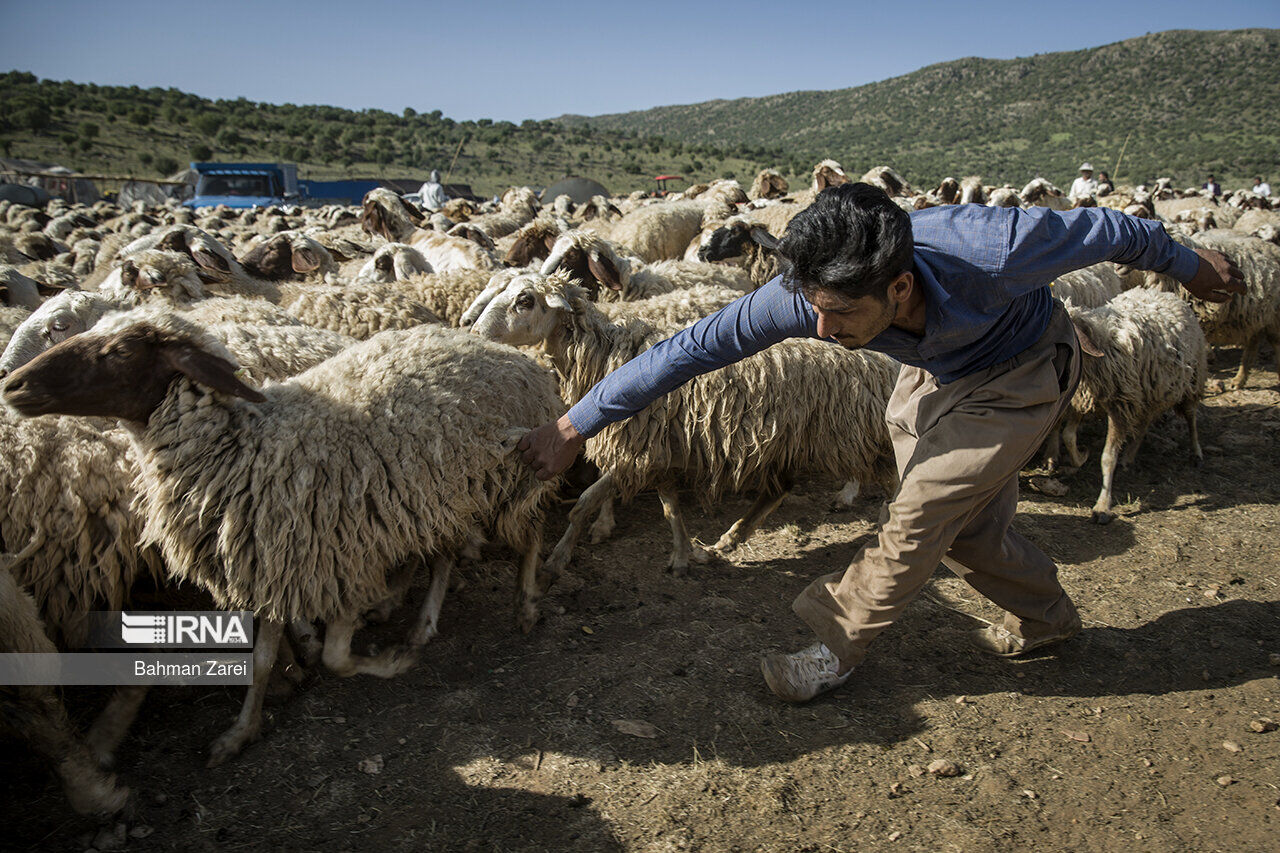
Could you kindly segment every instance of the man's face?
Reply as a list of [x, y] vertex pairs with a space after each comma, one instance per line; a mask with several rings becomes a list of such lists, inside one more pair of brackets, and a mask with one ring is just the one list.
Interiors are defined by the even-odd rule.
[[820, 289], [806, 293], [806, 297], [818, 313], [817, 332], [820, 337], [834, 339], [847, 349], [857, 349], [865, 346], [891, 324], [897, 312], [897, 303], [888, 298], [882, 299], [875, 296], [867, 296], [851, 299], [829, 290]]
[[1092, 171], [1086, 170], [1082, 170], [1081, 173], [1082, 177], [1086, 180], [1092, 179]]

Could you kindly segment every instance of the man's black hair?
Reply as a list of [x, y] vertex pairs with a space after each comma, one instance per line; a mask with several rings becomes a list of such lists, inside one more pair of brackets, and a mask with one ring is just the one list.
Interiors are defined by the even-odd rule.
[[831, 291], [851, 300], [870, 295], [886, 301], [888, 284], [912, 265], [913, 241], [910, 218], [880, 188], [861, 182], [830, 187], [819, 194], [815, 202], [792, 218], [777, 250], [784, 261], [783, 285], [793, 292]]

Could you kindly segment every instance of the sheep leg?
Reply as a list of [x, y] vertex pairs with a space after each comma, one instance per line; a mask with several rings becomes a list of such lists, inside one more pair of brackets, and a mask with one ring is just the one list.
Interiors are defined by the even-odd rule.
[[1061, 437], [1063, 430], [1063, 426], [1061, 423], [1050, 432], [1043, 445], [1043, 453], [1044, 467], [1047, 474], [1051, 475], [1056, 472], [1060, 461], [1061, 445]]
[[834, 499], [832, 505], [832, 509], [838, 511], [851, 509], [861, 492], [861, 485], [859, 481], [855, 479], [850, 479], [845, 482], [843, 486]]
[[1193, 398], [1189, 398], [1179, 403], [1179, 410], [1185, 419], [1188, 425], [1191, 456], [1193, 466], [1199, 467], [1203, 465], [1204, 455], [1199, 441], [1197, 420], [1199, 401]]
[[690, 561], [705, 563], [709, 560], [709, 555], [702, 548], [693, 546], [681, 513], [676, 486], [673, 481], [666, 481], [660, 485], [658, 489], [663, 508], [663, 512], [671, 527], [673, 539], [673, 550], [668, 565], [669, 570], [677, 577], [683, 576], [687, 573]]
[[1257, 353], [1260, 335], [1254, 334], [1245, 344], [1242, 350], [1240, 365], [1236, 375], [1231, 381], [1227, 383], [1227, 387], [1232, 390], [1239, 390], [1244, 388], [1249, 374], [1252, 363]]
[[392, 614], [404, 601], [406, 594], [418, 572], [422, 562], [421, 557], [415, 558], [397, 568], [391, 575], [389, 585], [389, 595], [365, 614], [366, 621], [376, 623], [383, 623], [389, 620]]
[[311, 622], [301, 619], [291, 621], [289, 628], [291, 636], [298, 646], [302, 661], [305, 666], [312, 666], [320, 659], [323, 648], [323, 644], [318, 635], [318, 630]]
[[432, 638], [438, 635], [438, 619], [447, 589], [450, 575], [454, 566], [454, 561], [447, 557], [437, 557], [432, 563], [430, 568], [431, 576], [428, 591], [416, 624], [408, 639], [409, 645], [417, 647], [424, 645]]
[[73, 809], [80, 814], [111, 814], [123, 808], [130, 793], [128, 787], [118, 786], [114, 775], [103, 771], [86, 745], [77, 738], [68, 718], [65, 707], [52, 687], [19, 688], [19, 713], [14, 715], [14, 725], [19, 735], [30, 744], [33, 750], [50, 762]]
[[85, 744], [101, 766], [110, 768], [114, 761], [114, 754], [133, 722], [148, 691], [149, 686], [122, 686], [117, 688], [102, 711], [95, 720], [85, 736]]
[[1122, 431], [1118, 422], [1114, 417], [1109, 415], [1106, 439], [1101, 461], [1102, 475], [1102, 489], [1092, 512], [1091, 520], [1099, 524], [1106, 524], [1113, 520], [1114, 516], [1111, 512], [1113, 479], [1119, 452], [1123, 443]]
[[557, 576], [567, 567], [575, 547], [584, 527], [585, 519], [599, 511], [604, 504], [612, 500], [614, 493], [614, 480], [611, 474], [605, 473], [581, 494], [569, 514], [569, 525], [544, 565], [544, 572]]
[[612, 534], [615, 527], [614, 506], [614, 501], [610, 499], [604, 502], [595, 521], [588, 530], [590, 544], [594, 545], [606, 541]]
[[1076, 468], [1083, 467], [1088, 458], [1088, 452], [1082, 453], [1079, 448], [1077, 439], [1078, 429], [1082, 419], [1079, 414], [1072, 412], [1067, 417], [1062, 426], [1062, 438], [1067, 454], [1072, 466]]
[[559, 575], [558, 570], [553, 574], [549, 572], [544, 574], [544, 582], [540, 584], [538, 571], [540, 562], [541, 536], [539, 531], [534, 531], [524, 549], [520, 567], [516, 599], [516, 621], [518, 629], [525, 634], [530, 633], [539, 619], [538, 604], [544, 593]]
[[351, 651], [351, 642], [358, 623], [354, 617], [326, 622], [325, 640], [322, 656], [325, 666], [340, 677], [348, 677], [358, 674], [367, 674], [385, 678], [393, 677], [407, 671], [416, 661], [416, 651], [401, 647], [388, 648], [375, 656], [354, 655]]
[[241, 751], [243, 747], [259, 737], [261, 730], [261, 714], [267, 686], [273, 669], [284, 627], [283, 623], [264, 618], [260, 622], [255, 639], [255, 646], [253, 654], [253, 681], [248, 689], [239, 715], [235, 723], [211, 744], [210, 757], [206, 766], [216, 767]]
[[768, 490], [761, 493], [744, 516], [737, 520], [720, 538], [710, 549], [721, 554], [730, 552], [751, 536], [762, 522], [781, 504], [792, 488], [792, 483], [786, 480], [778, 491]]
[[1139, 427], [1129, 441], [1119, 459], [1119, 466], [1121, 470], [1126, 470], [1131, 466], [1142, 443], [1151, 425], [1151, 421], [1146, 421]]

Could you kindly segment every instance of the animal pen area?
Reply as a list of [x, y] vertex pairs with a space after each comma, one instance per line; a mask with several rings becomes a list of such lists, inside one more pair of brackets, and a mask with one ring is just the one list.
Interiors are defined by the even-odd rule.
[[[1214, 347], [1198, 421], [1203, 464], [1192, 464], [1187, 425], [1171, 412], [1156, 420], [1132, 463], [1117, 473], [1110, 524], [1093, 523], [1106, 418], [1087, 418], [1079, 431], [1084, 464], [1023, 470], [1015, 527], [1053, 558], [1085, 624], [1076, 638], [1015, 661], [985, 656], [965, 636], [1001, 613], [942, 566], [842, 688], [799, 706], [778, 701], [761, 681], [760, 655], [807, 645], [812, 635], [789, 606], [810, 580], [844, 567], [875, 534], [885, 492], [867, 482], [852, 501], [837, 501], [842, 479], [808, 475], [741, 546], [671, 573], [672, 532], [653, 488], [616, 507], [613, 534], [594, 544], [586, 536], [522, 632], [512, 600], [522, 556], [497, 541], [461, 550], [437, 633], [395, 677], [338, 677], [317, 660], [270, 682], [260, 735], [212, 768], [210, 744], [240, 713], [244, 687], [152, 687], [109, 768], [129, 796], [103, 814], [76, 814], [42, 751], [14, 736], [0, 741], [1, 849], [20, 851], [780, 851], [1280, 851], [1280, 384], [1273, 338], [1259, 347], [1244, 387], [1232, 388], [1246, 348]], [[185, 211], [173, 204], [131, 214], [105, 204], [0, 210], [9, 263], [48, 292], [80, 288], [129, 300], [128, 310], [192, 311], [203, 298], [245, 295], [225, 288], [243, 272], [263, 310], [301, 312], [307, 298], [360, 303], [315, 336], [338, 352], [377, 331], [369, 306], [425, 305], [383, 335], [409, 335], [424, 322], [456, 327], [462, 309], [491, 282], [552, 277], [545, 264], [571, 256], [559, 227], [528, 267], [504, 268], [503, 256], [539, 216], [563, 216], [564, 231], [618, 237], [636, 212], [694, 202], [713, 185], [663, 200], [616, 198], [618, 219], [582, 220], [580, 208], [510, 191], [499, 206], [446, 209], [444, 223], [416, 211], [385, 189], [362, 206], [297, 212]], [[402, 646], [431, 591], [418, 582], [389, 614], [361, 613], [353, 649], [376, 658]], [[127, 608], [214, 610], [207, 576], [160, 572], [131, 590]], [[716, 502], [687, 487], [678, 493], [694, 541], [712, 544], [751, 507], [755, 494], [730, 492]], [[73, 732], [86, 732], [113, 694], [108, 686], [62, 689]], [[92, 226], [153, 244], [94, 261], [69, 232]], [[584, 482], [568, 482], [549, 498], [541, 556], [551, 553]], [[157, 306], [173, 284], [152, 254], [168, 251], [190, 272], [180, 304]], [[885, 191], [916, 209], [960, 200], [914, 190], [882, 172]], [[299, 377], [261, 385], [268, 398], [336, 369], [326, 360]], [[478, 264], [483, 270], [460, 305], [439, 294]], [[753, 212], [744, 190], [720, 188], [732, 214]], [[295, 490], [342, 490], [338, 479], [309, 481], [299, 467]], [[410, 268], [385, 253], [392, 243], [421, 249]], [[436, 459], [438, 467], [472, 464], [467, 449]], [[312, 331], [273, 312], [267, 328]], [[581, 267], [598, 275], [609, 252], [596, 251]], [[667, 267], [631, 256], [631, 274]], [[61, 247], [45, 257], [38, 253], [37, 231]], [[0, 526], [10, 553], [29, 541]], [[444, 330], [444, 339], [468, 347], [476, 336]], [[218, 339], [243, 362], [234, 330]], [[302, 453], [311, 436], [299, 431], [291, 452]], [[694, 215], [692, 237], [709, 223]]]

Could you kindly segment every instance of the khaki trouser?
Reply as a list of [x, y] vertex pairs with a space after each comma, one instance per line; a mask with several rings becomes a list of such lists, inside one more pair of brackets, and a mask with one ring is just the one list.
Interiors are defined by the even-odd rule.
[[1080, 377], [1080, 355], [1074, 331], [1063, 307], [1057, 303], [1048, 330], [1036, 343], [1012, 359], [944, 385], [924, 370], [903, 365], [886, 412], [901, 481], [876, 542], [866, 545], [843, 573], [838, 572], [813, 581], [794, 602], [793, 608], [846, 667], [861, 662], [872, 639], [896, 619], [942, 563], [1007, 612], [1005, 627], [1030, 640], [1073, 622], [1075, 609], [1057, 579], [1057, 567], [1041, 550], [1010, 528], [1018, 497], [1018, 472], [1031, 458], [1066, 409]]

